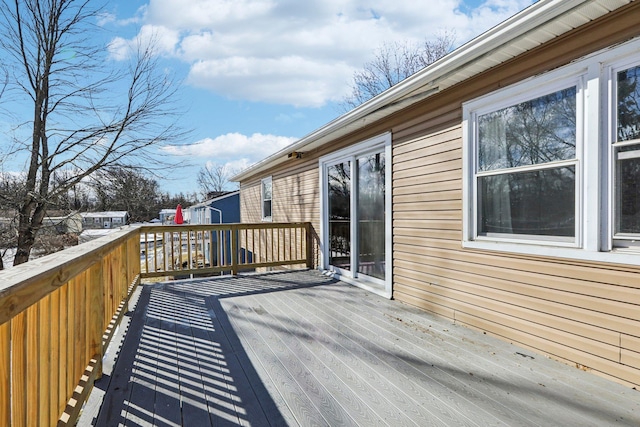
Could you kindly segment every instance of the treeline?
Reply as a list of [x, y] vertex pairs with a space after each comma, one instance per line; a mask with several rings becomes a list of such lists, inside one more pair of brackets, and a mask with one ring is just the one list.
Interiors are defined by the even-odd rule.
[[[179, 204], [186, 206], [198, 203], [198, 194], [194, 192], [171, 195], [161, 190], [157, 180], [153, 176], [151, 172], [142, 170], [122, 167], [109, 167], [97, 172], [91, 178], [71, 187], [68, 191], [48, 200], [47, 216], [61, 216], [73, 212], [120, 211], [128, 211], [131, 223], [148, 221], [157, 218], [161, 209], [174, 208]], [[4, 176], [0, 183], [0, 216], [9, 221], [18, 211], [18, 205], [25, 191], [25, 178], [15, 174]], [[72, 172], [57, 173], [53, 178], [54, 186], [62, 185], [69, 180]]]

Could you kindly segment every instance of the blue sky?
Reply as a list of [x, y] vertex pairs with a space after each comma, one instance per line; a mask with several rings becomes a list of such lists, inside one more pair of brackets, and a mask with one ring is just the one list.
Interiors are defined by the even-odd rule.
[[[454, 30], [459, 45], [534, 3], [530, 0], [420, 0], [153, 0], [147, 1], [113, 0], [106, 3], [105, 13], [98, 24], [106, 31], [105, 45], [112, 63], [124, 60], [128, 46], [153, 34], [159, 41], [162, 66], [176, 73], [183, 81], [179, 91], [179, 106], [186, 108], [181, 124], [192, 131], [187, 139], [175, 145], [158, 148], [158, 155], [170, 160], [186, 160], [191, 166], [168, 172], [160, 181], [162, 190], [172, 193], [198, 191], [196, 177], [198, 170], [205, 165], [223, 165], [239, 170], [282, 148], [336, 118], [340, 113], [339, 102], [348, 93], [353, 73], [372, 58], [375, 49], [385, 42], [398, 41], [420, 42], [445, 30]], [[0, 126], [11, 126], [3, 120], [0, 116]]]

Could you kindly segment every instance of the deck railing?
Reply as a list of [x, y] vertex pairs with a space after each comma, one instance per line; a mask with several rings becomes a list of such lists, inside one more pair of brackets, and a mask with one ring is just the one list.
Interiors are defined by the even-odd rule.
[[63, 425], [74, 422], [94, 381], [101, 373], [101, 361], [111, 333], [109, 325], [114, 323], [140, 277], [139, 252], [139, 235], [136, 229], [128, 229], [100, 239], [5, 270], [0, 273], [0, 425], [17, 427]]
[[312, 240], [310, 223], [265, 223], [261, 224], [180, 225], [156, 226], [143, 226], [140, 233], [142, 277], [199, 275], [228, 273], [236, 275], [239, 271], [290, 265], [303, 265], [312, 268]]
[[242, 270], [289, 265], [312, 267], [312, 248], [311, 225], [307, 223], [275, 224], [277, 223], [176, 226], [129, 227], [99, 239], [0, 272], [0, 426], [32, 426], [73, 425], [95, 380], [101, 376], [103, 355], [115, 328], [125, 310], [130, 296], [142, 277], [229, 273], [236, 274]]

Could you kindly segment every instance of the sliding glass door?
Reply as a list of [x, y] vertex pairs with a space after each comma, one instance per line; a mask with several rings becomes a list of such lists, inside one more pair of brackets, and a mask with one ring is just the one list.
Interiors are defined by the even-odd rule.
[[389, 297], [391, 291], [389, 266], [390, 254], [390, 199], [389, 195], [390, 175], [388, 160], [390, 156], [390, 135], [386, 135], [356, 146], [321, 159], [323, 194], [323, 250], [325, 268], [335, 272], [345, 279], [355, 279], [355, 284], [363, 286]]

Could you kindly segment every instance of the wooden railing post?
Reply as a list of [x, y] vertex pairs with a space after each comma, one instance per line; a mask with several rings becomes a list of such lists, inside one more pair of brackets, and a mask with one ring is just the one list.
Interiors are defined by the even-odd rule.
[[232, 225], [230, 231], [230, 240], [231, 262], [231, 272], [234, 276], [238, 275], [239, 268], [238, 267], [238, 250], [239, 244], [238, 239], [239, 233], [237, 232], [238, 228], [236, 225]]

